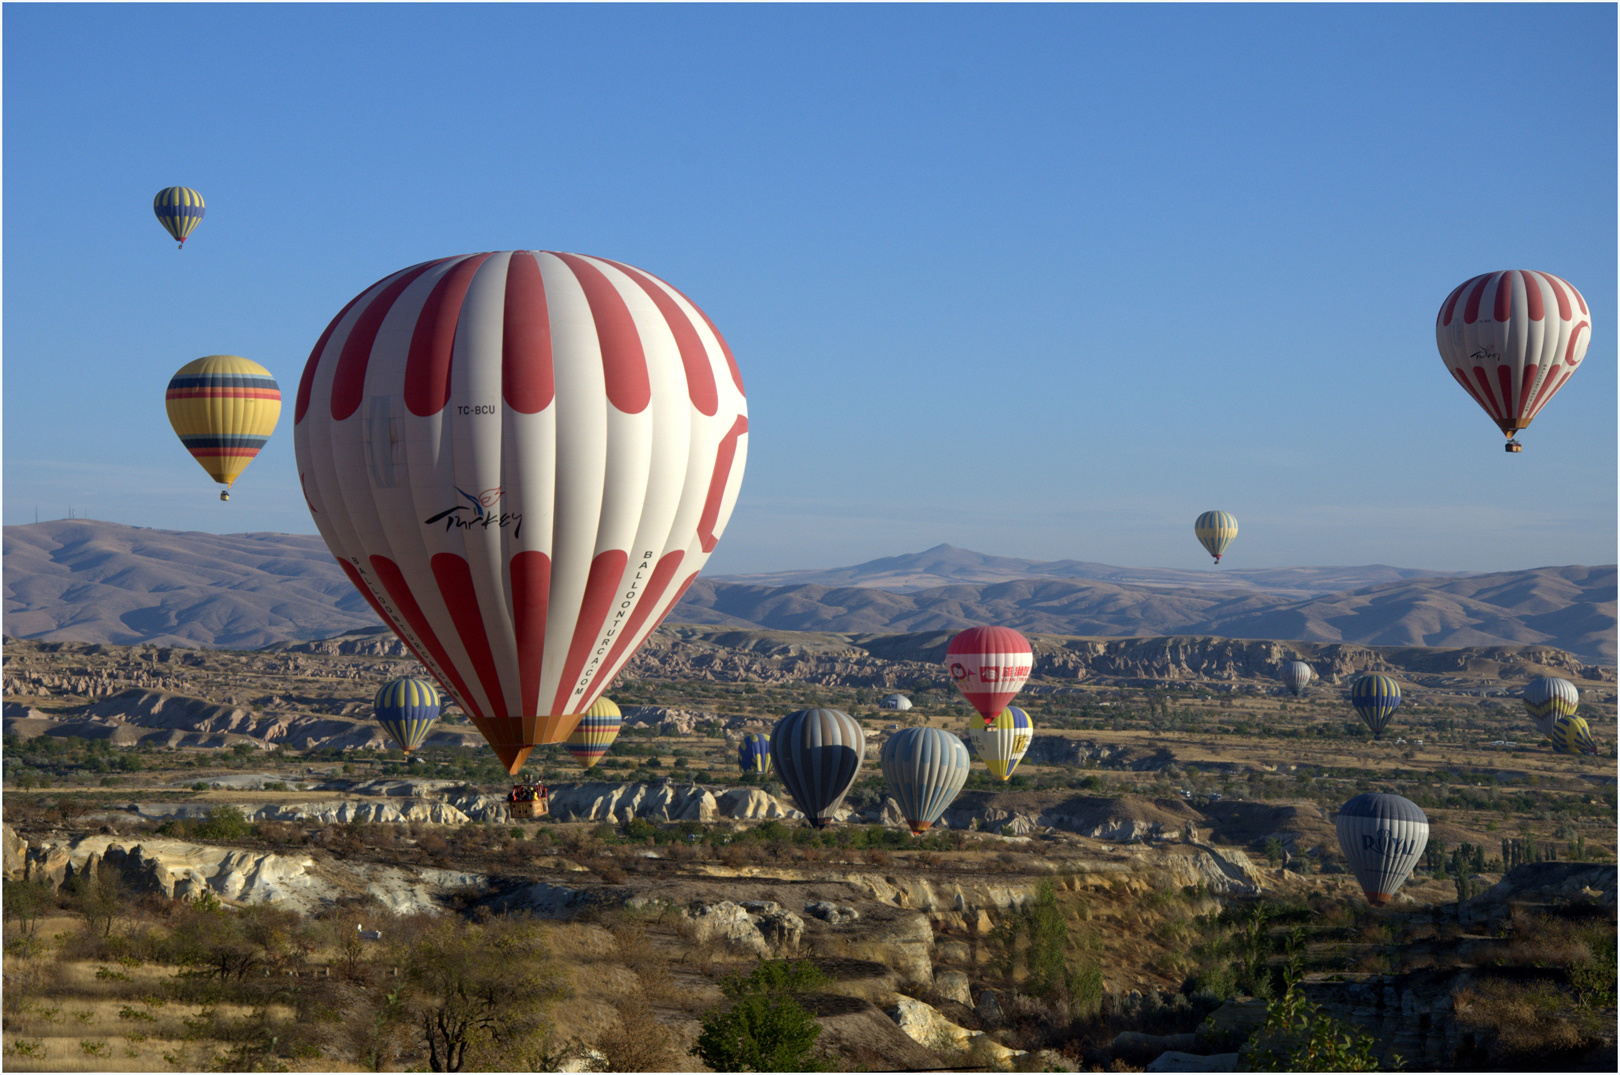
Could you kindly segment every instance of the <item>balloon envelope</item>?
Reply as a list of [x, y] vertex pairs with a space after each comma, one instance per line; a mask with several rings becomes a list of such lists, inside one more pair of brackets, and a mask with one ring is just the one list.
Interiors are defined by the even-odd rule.
[[1009, 779], [1029, 747], [1033, 734], [1032, 723], [1026, 712], [1017, 707], [1008, 707], [989, 724], [981, 728], [973, 727], [969, 729], [969, 736], [974, 745], [974, 751], [986, 764], [992, 775], [1003, 782]]
[[1006, 707], [1024, 685], [1032, 670], [1033, 654], [1028, 641], [1015, 629], [993, 626], [979, 626], [956, 634], [948, 645], [945, 665], [957, 687], [988, 724]]
[[166, 409], [171, 425], [186, 449], [215, 481], [229, 488], [261, 450], [276, 427], [281, 408], [281, 394], [276, 381], [262, 365], [236, 355], [210, 355], [185, 364], [171, 379], [166, 390]]
[[179, 243], [179, 248], [183, 248], [184, 241], [205, 215], [205, 205], [201, 194], [190, 188], [176, 186], [160, 190], [154, 197], [153, 208], [159, 222]]
[[1195, 535], [1218, 564], [1225, 550], [1238, 533], [1237, 520], [1231, 514], [1220, 511], [1205, 511], [1195, 521]]
[[566, 750], [587, 770], [591, 769], [605, 754], [617, 737], [622, 727], [622, 715], [618, 706], [607, 697], [599, 697], [585, 712], [565, 742]]
[[1312, 666], [1302, 661], [1295, 660], [1287, 662], [1282, 666], [1279, 677], [1292, 694], [1297, 697], [1303, 695], [1305, 691], [1315, 674]]
[[1449, 295], [1437, 313], [1436, 338], [1442, 360], [1458, 384], [1480, 405], [1507, 437], [1526, 427], [1580, 366], [1590, 339], [1591, 315], [1581, 294], [1563, 279], [1544, 272], [1509, 270], [1483, 274], [1464, 282]]
[[374, 717], [389, 737], [407, 754], [420, 746], [439, 717], [441, 705], [440, 693], [432, 682], [418, 677], [405, 677], [392, 680], [379, 689], [374, 698]]
[[1542, 677], [1528, 683], [1522, 693], [1522, 699], [1538, 732], [1545, 736], [1550, 736], [1557, 716], [1575, 716], [1579, 705], [1579, 691], [1571, 681], [1554, 677]]
[[1370, 793], [1357, 796], [1342, 806], [1335, 820], [1339, 844], [1368, 899], [1375, 906], [1383, 906], [1395, 895], [1421, 857], [1428, 839], [1429, 825], [1423, 811], [1409, 800], [1397, 795]]
[[825, 708], [799, 710], [783, 718], [773, 728], [770, 745], [773, 767], [798, 807], [816, 828], [826, 827], [857, 777], [865, 749], [864, 732], [856, 721], [844, 712]]
[[913, 834], [919, 834], [937, 821], [963, 787], [969, 773], [970, 761], [966, 746], [956, 735], [937, 728], [906, 728], [885, 740], [880, 757], [880, 763], [889, 792], [895, 798]]
[[768, 775], [771, 771], [770, 739], [760, 732], [750, 732], [744, 735], [739, 745], [739, 766], [742, 772], [760, 775]]
[[1560, 716], [1554, 719], [1552, 729], [1548, 737], [1556, 753], [1569, 755], [1596, 754], [1597, 750], [1588, 725], [1584, 718], [1577, 716]]
[[910, 710], [913, 706], [909, 698], [901, 694], [896, 693], [885, 696], [880, 703], [880, 708], [891, 710], [905, 711]]
[[1375, 674], [1368, 674], [1360, 677], [1353, 683], [1350, 696], [1351, 704], [1377, 738], [1381, 737], [1382, 732], [1389, 722], [1390, 717], [1401, 702], [1401, 693], [1398, 684], [1391, 677]]
[[294, 431], [300, 482], [317, 527], [352, 583], [461, 706], [514, 774], [535, 744], [561, 742], [680, 597], [715, 547], [734, 506], [744, 468], [748, 425], [741, 379], [729, 350], [706, 316], [672, 286], [623, 263], [563, 253], [511, 251], [444, 258], [403, 269], [365, 290], [334, 318], [313, 349], [297, 390]]

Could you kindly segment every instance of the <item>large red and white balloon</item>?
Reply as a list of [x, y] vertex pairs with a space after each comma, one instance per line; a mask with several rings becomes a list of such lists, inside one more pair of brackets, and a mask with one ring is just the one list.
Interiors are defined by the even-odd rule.
[[735, 359], [715, 327], [681, 292], [646, 272], [615, 261], [567, 253], [511, 251], [457, 256], [415, 265], [382, 279], [351, 301], [327, 327], [309, 358], [296, 395], [294, 439], [302, 487], [320, 534], [363, 596], [464, 709], [511, 772], [516, 772], [534, 745], [562, 741], [693, 581], [723, 532], [739, 491], [747, 447], [747, 404]]
[[1509, 270], [1477, 275], [1456, 288], [1441, 305], [1436, 322], [1437, 344], [1442, 358], [1455, 380], [1490, 415], [1507, 438], [1524, 428], [1571, 377], [1583, 359], [1590, 340], [1591, 317], [1583, 296], [1565, 280], [1544, 272]]

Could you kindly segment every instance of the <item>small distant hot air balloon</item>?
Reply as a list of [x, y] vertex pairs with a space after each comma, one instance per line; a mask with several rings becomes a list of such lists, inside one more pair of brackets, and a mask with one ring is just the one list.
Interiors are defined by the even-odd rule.
[[622, 727], [622, 715], [617, 705], [606, 697], [599, 697], [582, 715], [579, 723], [565, 741], [566, 749], [586, 770], [590, 770], [605, 754], [617, 737]]
[[749, 732], [743, 736], [739, 746], [739, 767], [743, 773], [764, 776], [771, 772], [772, 767], [769, 738], [760, 732]]
[[219, 494], [222, 501], [229, 501], [229, 488], [261, 450], [276, 427], [281, 407], [281, 395], [276, 381], [263, 366], [236, 355], [210, 355], [185, 364], [172, 378], [166, 390], [166, 408], [170, 423], [183, 444], [214, 480], [228, 487]]
[[1279, 677], [1291, 693], [1297, 697], [1303, 695], [1315, 674], [1311, 665], [1303, 661], [1295, 660], [1284, 663], [1281, 668]]
[[1238, 532], [1238, 523], [1233, 515], [1220, 511], [1205, 511], [1195, 521], [1195, 535], [1199, 541], [1213, 557], [1215, 563], [1219, 563], [1222, 555]]
[[1588, 724], [1583, 717], [1576, 716], [1559, 716], [1554, 719], [1552, 728], [1548, 737], [1556, 753], [1568, 755], [1596, 754], [1597, 750]]
[[429, 680], [417, 677], [405, 677], [392, 680], [379, 689], [374, 698], [375, 719], [385, 732], [407, 755], [419, 747], [439, 717], [441, 705], [441, 697], [435, 685]]
[[1531, 421], [1580, 366], [1590, 341], [1591, 316], [1582, 294], [1561, 278], [1542, 271], [1508, 270], [1483, 274], [1467, 280], [1447, 297], [1436, 316], [1436, 340], [1443, 362], [1459, 385], [1488, 413], [1507, 439], [1506, 450], [1513, 453], [1522, 450], [1514, 435]]
[[669, 284], [622, 262], [567, 253], [521, 250], [454, 256], [417, 264], [377, 281], [340, 310], [317, 341], [298, 384], [293, 431], [300, 482], [314, 522], [352, 584], [463, 709], [512, 774], [535, 746], [562, 741], [679, 600], [717, 545], [740, 490], [750, 429], [741, 377], [729, 348], [701, 310]]
[[1408, 799], [1392, 794], [1370, 793], [1357, 796], [1342, 806], [1334, 821], [1340, 847], [1371, 905], [1384, 906], [1395, 895], [1423, 854], [1428, 839], [1429, 825], [1423, 811]]
[[889, 710], [906, 711], [912, 709], [913, 705], [909, 698], [902, 694], [894, 693], [884, 697], [880, 703], [880, 708]]
[[829, 823], [858, 775], [865, 749], [865, 735], [858, 722], [842, 711], [824, 708], [813, 708], [794, 712], [783, 718], [773, 728], [770, 744], [773, 767], [792, 798], [814, 827], [823, 829]]
[[1353, 683], [1350, 694], [1351, 704], [1374, 734], [1375, 739], [1379, 739], [1391, 716], [1401, 701], [1401, 691], [1395, 680], [1387, 676], [1375, 674], [1368, 674], [1360, 677]]
[[189, 188], [176, 186], [162, 189], [154, 196], [153, 209], [160, 223], [179, 243], [178, 249], [182, 249], [186, 239], [205, 214], [204, 200], [198, 191]]
[[988, 724], [1007, 707], [1024, 685], [1032, 671], [1033, 655], [1029, 642], [1017, 630], [996, 626], [979, 626], [960, 632], [948, 644], [945, 665], [957, 687]]
[[1557, 716], [1575, 716], [1579, 705], [1579, 691], [1571, 681], [1554, 677], [1541, 677], [1527, 684], [1521, 696], [1537, 731], [1544, 736], [1550, 736]]
[[906, 728], [885, 740], [880, 756], [880, 763], [889, 792], [896, 800], [913, 834], [919, 834], [935, 823], [961, 790], [969, 774], [970, 762], [967, 748], [957, 736], [937, 728]]
[[1025, 711], [1017, 707], [1008, 707], [984, 728], [970, 727], [969, 734], [976, 754], [983, 760], [994, 777], [1002, 781], [1010, 779], [1030, 745], [1033, 735], [1032, 722]]

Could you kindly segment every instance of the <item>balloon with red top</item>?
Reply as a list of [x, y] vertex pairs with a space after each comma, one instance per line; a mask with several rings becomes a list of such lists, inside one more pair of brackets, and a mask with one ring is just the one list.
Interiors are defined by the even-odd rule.
[[988, 724], [1004, 710], [1025, 684], [1032, 670], [1033, 654], [1029, 643], [1017, 630], [996, 626], [980, 626], [963, 631], [952, 639], [947, 649], [945, 665], [957, 687]]

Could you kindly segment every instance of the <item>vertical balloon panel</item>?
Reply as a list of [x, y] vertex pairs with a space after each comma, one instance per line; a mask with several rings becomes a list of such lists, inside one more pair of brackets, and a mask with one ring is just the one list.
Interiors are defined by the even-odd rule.
[[739, 492], [746, 451], [746, 402], [731, 354], [703, 314], [666, 284], [627, 265], [576, 255], [522, 251], [468, 256], [419, 265], [380, 281], [339, 314], [315, 348], [301, 382], [294, 428], [301, 480], [322, 536], [382, 616], [460, 702], [512, 772], [536, 744], [561, 741], [675, 603], [711, 553]]

